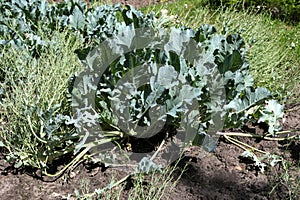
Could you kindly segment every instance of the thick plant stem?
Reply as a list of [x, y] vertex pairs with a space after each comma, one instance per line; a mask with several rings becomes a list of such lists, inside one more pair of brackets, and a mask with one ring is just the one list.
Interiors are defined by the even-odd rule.
[[[48, 142], [44, 140], [37, 136], [34, 130], [33, 129], [31, 120], [29, 115], [28, 114], [27, 119], [28, 123], [31, 131], [34, 136], [41, 142], [43, 143], [47, 143]], [[42, 127], [40, 131], [41, 133], [42, 129]]]
[[223, 136], [229, 141], [241, 148], [245, 150], [249, 150], [249, 149], [253, 151], [256, 151], [263, 154], [265, 154], [268, 152], [263, 151], [251, 146], [240, 141], [236, 139], [226, 135]]
[[43, 173], [44, 175], [51, 177], [55, 177], [59, 176], [68, 169], [69, 169], [73, 166], [80, 161], [87, 152], [92, 148], [98, 145], [99, 145], [114, 141], [115, 140], [119, 138], [115, 137], [113, 138], [104, 139], [97, 141], [97, 144], [93, 143], [90, 143], [86, 145], [84, 150], [79, 153], [73, 160], [62, 169], [58, 172], [55, 174], [49, 174], [45, 169]]
[[[228, 136], [235, 136], [246, 137], [262, 139], [267, 140], [279, 141], [290, 140], [300, 136], [299, 134], [293, 135], [294, 136], [284, 137], [277, 137], [279, 138], [274, 137], [270, 137], [269, 138], [270, 134], [264, 135], [260, 135], [247, 133], [235, 132], [225, 132], [223, 133], [221, 132], [216, 133], [219, 135]], [[275, 133], [277, 134], [285, 134], [290, 133], [295, 131], [293, 130], [289, 131], [285, 131]], [[298, 129], [297, 131], [299, 131]]]

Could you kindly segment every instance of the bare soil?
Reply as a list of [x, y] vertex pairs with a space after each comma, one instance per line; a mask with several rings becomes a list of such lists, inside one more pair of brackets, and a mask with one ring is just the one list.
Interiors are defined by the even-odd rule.
[[[150, 5], [155, 3], [159, 3], [163, 1], [161, 0], [112, 0], [112, 3], [118, 3], [120, 2], [125, 5], [128, 4], [133, 5], [137, 8], [139, 8]], [[165, 1], [166, 3], [166, 0]]]
[[[252, 160], [246, 159], [241, 157], [243, 150], [227, 141], [221, 137], [217, 148], [214, 153], [208, 153], [198, 147], [192, 147], [185, 152], [184, 157], [179, 164], [179, 169], [173, 174], [174, 180], [178, 177], [184, 165], [188, 162], [190, 163], [174, 190], [171, 194], [170, 199], [270, 199], [286, 199], [289, 197], [288, 190], [299, 185], [300, 176], [298, 167], [300, 156], [300, 142], [292, 142], [292, 143], [272, 141], [258, 141], [254, 139], [244, 138], [240, 138], [240, 140], [259, 149], [275, 153], [282, 156], [292, 164], [289, 170], [289, 175], [294, 182], [283, 182], [278, 178], [286, 172], [280, 163], [273, 167], [269, 167], [263, 173], [257, 168]], [[102, 188], [108, 185], [113, 177], [116, 181], [126, 176], [127, 172], [113, 168], [106, 168], [102, 166], [89, 163], [82, 163], [71, 172], [56, 180], [49, 178], [36, 175], [36, 171], [32, 171], [28, 169], [18, 171], [8, 164], [2, 155], [0, 162], [0, 195], [2, 200], [9, 199], [63, 199], [69, 194], [74, 194], [75, 189], [81, 190], [85, 189], [91, 192], [98, 188]], [[283, 126], [285, 130], [300, 129], [300, 109], [296, 106], [289, 106], [290, 111], [286, 114]], [[126, 190], [122, 193], [122, 199], [127, 199], [128, 192], [131, 190], [130, 185], [130, 179], [123, 183], [129, 185]], [[255, 131], [260, 131], [257, 127]]]
[[[286, 172], [280, 163], [272, 168], [267, 168], [263, 174], [255, 165], [253, 161], [241, 157], [243, 150], [227, 141], [221, 137], [217, 149], [212, 153], [208, 153], [198, 147], [192, 147], [185, 152], [185, 157], [179, 162], [179, 167], [183, 168], [186, 162], [190, 162], [186, 170], [174, 190], [171, 194], [170, 199], [228, 199], [232, 200], [237, 199], [288, 199], [289, 195], [288, 190], [299, 185], [300, 176], [298, 166], [300, 162], [300, 142], [294, 142], [260, 141], [248, 138], [240, 138], [240, 140], [259, 149], [275, 153], [282, 156], [292, 164], [289, 171], [290, 180], [296, 180], [293, 182], [284, 182], [278, 178]], [[114, 176], [115, 180], [123, 178], [127, 172], [113, 168], [106, 168], [101, 165], [96, 165], [89, 163], [82, 163], [71, 172], [56, 180], [51, 180], [51, 178], [44, 178], [37, 175], [37, 172], [29, 169], [17, 170], [7, 163], [2, 155], [0, 158], [0, 199], [14, 199], [18, 200], [25, 199], [62, 199], [69, 194], [74, 194], [75, 189], [81, 190], [85, 189], [91, 192], [98, 188], [102, 188], [108, 185]], [[300, 129], [300, 105], [290, 105], [283, 124], [284, 130], [296, 129]], [[159, 1], [147, 1], [130, 0], [121, 2], [133, 4], [138, 7], [144, 6], [150, 3], [156, 3]], [[123, 183], [129, 185], [121, 195], [122, 199], [126, 199], [129, 191], [131, 190], [129, 179]], [[173, 175], [175, 180], [181, 172], [179, 168]], [[252, 127], [253, 131], [259, 132], [262, 130], [258, 127]], [[296, 197], [300, 199], [300, 194]]]

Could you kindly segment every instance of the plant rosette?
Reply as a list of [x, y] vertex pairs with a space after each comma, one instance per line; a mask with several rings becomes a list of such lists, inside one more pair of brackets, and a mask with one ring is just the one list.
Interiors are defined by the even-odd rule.
[[[219, 136], [215, 133], [223, 128], [226, 113], [224, 107], [226, 96], [223, 78], [214, 62], [213, 54], [209, 50], [207, 51], [194, 40], [196, 33], [192, 29], [172, 28], [170, 30], [149, 28], [139, 28], [135, 29], [133, 25], [124, 26], [123, 29], [111, 38], [103, 42], [97, 47], [90, 51], [83, 62], [86, 67], [74, 80], [72, 95], [73, 110], [75, 114], [71, 121], [77, 127], [83, 138], [77, 149], [79, 150], [89, 144], [93, 155], [97, 154], [99, 159], [108, 165], [127, 166], [136, 166], [140, 161], [153, 166], [155, 162], [145, 162], [145, 158], [159, 162], [160, 166], [167, 165], [179, 158], [184, 148], [193, 143], [202, 146], [211, 152], [215, 147]], [[114, 144], [122, 138], [141, 139], [160, 137], [163, 131], [164, 136], [158, 149], [142, 153], [144, 146], [140, 146], [142, 152], [126, 151]], [[206, 107], [202, 110], [208, 118], [201, 121], [204, 116], [200, 109], [200, 102], [205, 102]], [[176, 126], [175, 134], [167, 131]], [[103, 144], [104, 139], [111, 142]], [[106, 129], [100, 126], [106, 124]]]

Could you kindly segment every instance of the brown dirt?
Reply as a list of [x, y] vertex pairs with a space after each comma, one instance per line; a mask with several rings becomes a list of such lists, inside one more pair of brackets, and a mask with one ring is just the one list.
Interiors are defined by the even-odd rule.
[[121, 2], [123, 4], [128, 4], [133, 5], [137, 8], [139, 8], [150, 5], [156, 3], [164, 2], [161, 0], [112, 0], [112, 3], [116, 3]]
[[[247, 138], [239, 138], [244, 142], [257, 148], [266, 151], [270, 151], [282, 156], [292, 164], [288, 174], [297, 181], [290, 183], [277, 179], [285, 172], [280, 164], [272, 168], [267, 168], [264, 173], [260, 172], [253, 162], [240, 156], [243, 150], [225, 140], [222, 136], [214, 153], [208, 153], [197, 147], [193, 147], [186, 151], [185, 156], [178, 165], [182, 167], [189, 161], [191, 161], [183, 175], [174, 190], [171, 194], [170, 199], [259, 199], [288, 199], [288, 188], [292, 188], [299, 184], [300, 177], [299, 172], [296, 167], [299, 163], [300, 142], [294, 142], [290, 143], [270, 141], [259, 141]], [[81, 190], [85, 188], [91, 192], [98, 188], [102, 188], [108, 185], [112, 179], [117, 180], [124, 177], [127, 173], [122, 171], [111, 168], [105, 168], [100, 165], [93, 165], [89, 163], [85, 163], [81, 164], [70, 173], [52, 182], [50, 178], [42, 178], [35, 173], [27, 169], [20, 171], [15, 169], [5, 161], [3, 155], [0, 159], [0, 199], [15, 199], [19, 200], [24, 199], [61, 199], [69, 194], [74, 194], [75, 189]], [[285, 117], [286, 119], [283, 125], [285, 130], [300, 128], [300, 105], [287, 107], [290, 111]], [[158, 2], [154, 0], [148, 1], [128, 0], [123, 2], [133, 4], [138, 7]], [[121, 195], [125, 200], [131, 187], [127, 187], [128, 190]], [[181, 170], [177, 170], [173, 175], [175, 180], [179, 175]], [[270, 191], [275, 188], [271, 195]]]
[[[272, 152], [282, 156], [292, 164], [288, 174], [296, 181], [290, 183], [277, 179], [285, 173], [280, 164], [272, 168], [267, 168], [263, 174], [255, 165], [253, 161], [240, 157], [243, 150], [232, 144], [226, 142], [224, 138], [220, 138], [218, 146], [214, 153], [208, 153], [197, 147], [192, 147], [185, 152], [185, 156], [179, 164], [179, 167], [184, 166], [187, 161], [191, 161], [183, 175], [171, 195], [171, 199], [288, 199], [288, 188], [292, 189], [297, 185], [299, 185], [300, 175], [296, 167], [299, 162], [300, 142], [293, 142], [289, 144], [285, 142], [265, 141], [257, 141], [247, 138], [241, 138], [242, 141], [259, 149]], [[18, 171], [6, 162], [3, 157], [0, 160], [0, 193], [1, 199], [61, 199], [69, 194], [74, 194], [75, 189], [81, 190], [86, 187], [91, 192], [98, 188], [102, 188], [108, 185], [114, 176], [115, 181], [122, 178], [126, 175], [126, 172], [110, 168], [105, 169], [103, 166], [86, 163], [81, 164], [70, 173], [65, 175], [57, 180], [53, 181], [48, 178], [43, 179], [28, 170]], [[290, 107], [290, 111], [285, 117], [286, 119], [283, 125], [284, 129], [300, 129], [300, 110], [296, 107]], [[126, 199], [129, 190], [125, 190], [122, 195], [122, 199]], [[175, 180], [179, 175], [181, 170], [177, 170], [173, 175]], [[272, 194], [269, 194], [273, 187], [275, 188]]]

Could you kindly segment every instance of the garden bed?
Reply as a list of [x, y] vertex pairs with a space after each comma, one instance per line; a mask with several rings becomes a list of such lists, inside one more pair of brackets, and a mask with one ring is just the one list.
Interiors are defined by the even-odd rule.
[[[0, 132], [4, 142], [0, 141], [0, 145], [5, 147], [0, 149], [0, 191], [1, 199], [89, 199], [97, 195], [104, 199], [240, 199], [298, 199], [300, 188], [300, 144], [299, 140], [300, 120], [300, 105], [285, 105], [285, 118], [281, 122], [283, 132], [277, 124], [282, 112], [283, 95], [273, 95], [265, 88], [257, 88], [248, 70], [248, 63], [245, 59], [244, 43], [238, 35], [227, 32], [224, 25], [225, 36], [220, 35], [214, 36], [216, 29], [209, 25], [201, 25], [196, 34], [197, 44], [208, 45], [214, 43], [213, 47], [207, 46], [203, 49], [213, 49], [214, 58], [212, 63], [206, 62], [202, 66], [218, 63], [218, 70], [226, 75], [230, 84], [226, 85], [228, 98], [226, 104], [227, 128], [222, 132], [215, 149], [210, 153], [196, 146], [186, 148], [183, 157], [162, 172], [140, 173], [130, 173], [125, 166], [106, 166], [102, 163], [91, 163], [90, 148], [92, 143], [86, 143], [84, 148], [74, 149], [79, 137], [74, 130], [76, 118], [72, 118], [65, 93], [82, 94], [79, 87], [70, 84], [68, 93], [64, 81], [72, 82], [76, 76], [70, 75], [80, 68], [77, 56], [84, 56], [87, 61], [95, 62], [90, 54], [84, 55], [86, 49], [81, 49], [89, 39], [105, 37], [119, 21], [99, 20], [103, 24], [99, 26], [95, 23], [85, 24], [87, 19], [93, 21], [97, 13], [85, 15], [90, 9], [78, 3], [69, 5], [64, 12], [54, 11], [64, 16], [60, 18], [62, 24], [69, 23], [70, 32], [63, 34], [59, 31], [51, 33], [50, 40], [44, 43], [39, 37], [24, 33], [25, 43], [30, 47], [32, 59], [26, 59], [7, 48], [10, 54], [4, 55], [1, 77], [0, 94], [5, 106], [0, 116]], [[108, 131], [103, 133], [114, 134], [111, 138], [119, 136], [115, 141], [128, 152], [133, 151], [141, 152], [151, 150], [161, 151], [160, 145], [172, 139], [174, 127], [178, 127], [178, 113], [185, 115], [180, 109], [167, 114], [174, 126], [164, 126], [161, 137], [154, 136], [150, 139], [137, 139], [128, 131], [119, 129], [110, 114], [115, 114], [105, 107], [110, 94], [106, 93], [111, 86], [105, 81], [102, 86], [107, 83], [108, 87], [102, 89], [97, 108]], [[194, 83], [201, 91], [193, 90], [187, 94], [187, 90], [181, 90], [184, 101], [189, 101], [194, 94], [202, 104], [196, 108], [207, 115], [200, 120], [202, 127], [214, 127], [214, 119], [209, 119], [209, 106], [213, 105], [206, 102], [210, 88], [200, 88], [199, 83], [202, 79], [197, 77]], [[99, 9], [99, 13], [106, 9], [108, 18], [118, 20], [122, 15], [126, 23], [143, 26], [149, 22], [137, 11], [130, 7], [107, 7]], [[154, 15], [150, 15], [147, 19], [160, 25], [159, 16], [166, 14], [161, 23], [166, 23], [166, 27], [173, 23], [181, 23], [178, 15], [167, 16], [168, 10]], [[131, 4], [139, 8], [164, 1], [122, 1], [122, 4]], [[173, 68], [167, 65], [159, 68], [158, 72], [171, 77], [169, 84], [171, 85]], [[117, 63], [115, 67], [116, 74], [126, 74], [126, 56], [125, 61]], [[163, 96], [150, 106], [156, 107], [156, 102], [172, 102], [171, 94]], [[167, 53], [166, 58], [180, 70], [183, 64], [171, 59]], [[183, 36], [190, 37], [184, 29], [173, 28]], [[58, 43], [51, 38], [57, 38], [62, 46], [51, 51], [52, 46]], [[109, 15], [117, 9], [121, 10], [115, 18]], [[298, 43], [293, 42], [290, 51], [298, 48]], [[11, 44], [16, 45], [20, 42], [15, 34], [11, 34], [17, 42]], [[41, 28], [53, 28], [55, 23], [51, 23]], [[10, 58], [19, 57], [21, 65]], [[230, 50], [222, 52], [222, 43]], [[184, 8], [192, 8], [193, 4], [184, 4]], [[108, 71], [107, 77], [118, 77]], [[108, 29], [102, 32], [98, 30], [107, 25]], [[53, 41], [51, 48], [42, 47]], [[154, 92], [148, 88], [144, 87], [146, 93]], [[159, 84], [169, 87], [161, 79]], [[5, 156], [9, 156], [11, 163], [7, 163]], [[134, 55], [145, 55], [136, 50]], [[50, 177], [59, 171], [65, 173]], [[200, 139], [193, 142], [201, 146]], [[176, 42], [186, 38], [177, 37]], [[146, 148], [145, 141], [152, 146]], [[71, 162], [65, 171], [61, 170]], [[6, 37], [1, 42], [6, 45]], [[243, 73], [238, 72], [243, 65]], [[44, 54], [39, 52], [40, 48], [44, 50]], [[290, 58], [297, 64], [296, 58]], [[187, 72], [184, 78], [190, 78]], [[8, 94], [4, 99], [4, 90]], [[250, 53], [255, 52], [250, 46]], [[151, 88], [157, 89], [155, 85], [151, 85]], [[59, 70], [70, 70], [65, 73]], [[34, 98], [40, 99], [37, 104]], [[50, 50], [48, 55], [44, 49]], [[5, 131], [6, 126], [12, 128]], [[12, 62], [14, 67], [8, 67]], [[34, 58], [38, 62], [31, 62]], [[136, 96], [128, 99], [140, 98]], [[34, 99], [28, 103], [27, 99]], [[29, 41], [37, 43], [32, 45]], [[204, 94], [199, 98], [200, 92]], [[249, 122], [256, 121], [254, 125]], [[74, 33], [79, 34], [70, 37]], [[49, 35], [43, 35], [46, 39]], [[220, 42], [217, 38], [223, 38]], [[143, 120], [148, 121], [147, 116]], [[70, 12], [68, 16], [64, 13]], [[85, 32], [87, 26], [89, 31]], [[272, 72], [274, 68], [271, 64]]]
[[[292, 165], [287, 169], [283, 169], [282, 163], [278, 163], [275, 167], [266, 169], [263, 174], [255, 165], [253, 161], [241, 157], [243, 150], [226, 141], [222, 136], [214, 153], [209, 153], [198, 147], [192, 147], [186, 151], [183, 158], [178, 165], [179, 168], [173, 173], [174, 181], [180, 175], [181, 171], [187, 162], [190, 162], [178, 183], [169, 197], [171, 199], [275, 199], [287, 199], [289, 196], [289, 190], [296, 189], [300, 183], [300, 174], [297, 165], [299, 161], [300, 143], [294, 142], [290, 144], [285, 142], [269, 141], [256, 141], [245, 137], [242, 141], [257, 148], [283, 156]], [[121, 179], [127, 175], [123, 168], [106, 168], [100, 165], [95, 165], [86, 162], [81, 164], [70, 173], [65, 175], [59, 179], [53, 181], [48, 177], [43, 180], [28, 169], [20, 171], [13, 169], [1, 156], [0, 165], [0, 193], [1, 199], [62, 199], [70, 194], [75, 198], [75, 188], [81, 193], [87, 193], [92, 192], [96, 189], [106, 187], [112, 179], [116, 180]], [[290, 111], [285, 116], [286, 120], [283, 125], [285, 130], [300, 129], [300, 110], [295, 107], [289, 106]], [[120, 199], [127, 199], [132, 186], [130, 179], [127, 179], [124, 183], [124, 189], [120, 195]], [[282, 175], [284, 175], [292, 181], [283, 182]], [[145, 184], [150, 184], [152, 183], [146, 181]]]

